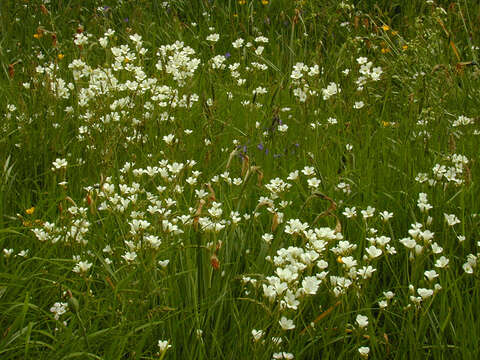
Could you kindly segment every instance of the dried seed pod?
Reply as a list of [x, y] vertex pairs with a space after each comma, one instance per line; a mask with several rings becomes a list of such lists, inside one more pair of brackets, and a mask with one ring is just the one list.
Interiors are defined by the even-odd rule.
[[278, 214], [276, 213], [275, 212], [272, 219], [271, 232], [275, 232], [275, 231], [277, 228], [279, 224]]
[[241, 175], [244, 176], [248, 169], [249, 165], [249, 157], [246, 155], [243, 156], [242, 166], [242, 170]]
[[8, 67], [8, 73], [10, 78], [13, 79], [15, 73], [14, 64], [10, 64]]
[[48, 13], [48, 10], [44, 4], [42, 4], [41, 6], [40, 4], [40, 8], [41, 12], [45, 15], [48, 15], [49, 11]]
[[215, 193], [210, 183], [206, 183], [205, 186], [208, 188], [209, 192], [209, 198], [208, 196], [209, 201], [216, 201], [216, 198]]

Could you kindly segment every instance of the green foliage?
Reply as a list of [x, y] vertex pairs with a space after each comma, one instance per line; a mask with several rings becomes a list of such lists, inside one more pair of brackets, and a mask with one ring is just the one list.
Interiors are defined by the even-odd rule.
[[0, 138], [0, 351], [1, 359], [264, 359], [371, 358], [375, 359], [476, 358], [480, 333], [478, 268], [479, 188], [478, 150], [480, 93], [478, 2], [400, 1], [175, 0], [167, 1], [34, 1], [5, 1], [0, 4], [0, 106], [3, 116]]

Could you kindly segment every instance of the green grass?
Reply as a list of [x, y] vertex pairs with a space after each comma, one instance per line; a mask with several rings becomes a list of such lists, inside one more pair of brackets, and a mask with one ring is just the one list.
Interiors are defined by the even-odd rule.
[[[478, 3], [471, 1], [446, 2], [404, 1], [218, 1], [68, 1], [45, 3], [37, 0], [4, 2], [0, 6], [0, 105], [3, 120], [0, 130], [0, 353], [1, 359], [281, 359], [358, 359], [367, 346], [371, 359], [475, 359], [479, 350], [479, 279], [477, 265], [480, 220], [478, 152], [480, 89]], [[445, 216], [453, 214], [459, 222], [450, 226]], [[101, 39], [110, 28], [114, 30], [103, 47]], [[359, 314], [368, 317], [368, 325], [361, 328]], [[163, 339], [171, 346], [163, 352], [158, 343]], [[289, 319], [295, 327], [289, 331], [281, 327]], [[370, 206], [376, 209], [369, 217], [361, 213]], [[387, 221], [380, 214], [386, 210], [394, 215]], [[216, 43], [206, 38], [213, 33], [220, 34]], [[245, 42], [238, 48], [231, 44], [241, 37]]]

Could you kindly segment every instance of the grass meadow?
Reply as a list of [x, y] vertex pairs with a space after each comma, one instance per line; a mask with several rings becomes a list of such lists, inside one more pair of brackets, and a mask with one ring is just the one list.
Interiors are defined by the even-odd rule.
[[480, 335], [480, 151], [480, 5], [478, 1], [195, 0], [148, 1], [144, 0], [77, 1], [21, 0], [0, 3], [0, 359], [478, 359]]

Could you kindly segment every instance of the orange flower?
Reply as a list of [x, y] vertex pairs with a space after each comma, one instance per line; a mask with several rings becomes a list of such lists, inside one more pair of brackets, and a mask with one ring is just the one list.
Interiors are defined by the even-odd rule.
[[38, 27], [36, 33], [32, 36], [34, 36], [34, 38], [38, 39], [42, 37], [43, 37], [44, 30], [40, 27]]
[[34, 213], [35, 209], [35, 207], [31, 207], [31, 208], [25, 210], [26, 214], [30, 215]]
[[382, 28], [385, 32], [386, 31], [390, 30], [390, 27], [387, 25], [383, 25]]
[[212, 266], [214, 270], [218, 270], [220, 267], [220, 262], [217, 256], [215, 255], [217, 254], [213, 254], [211, 257], [211, 266]]

